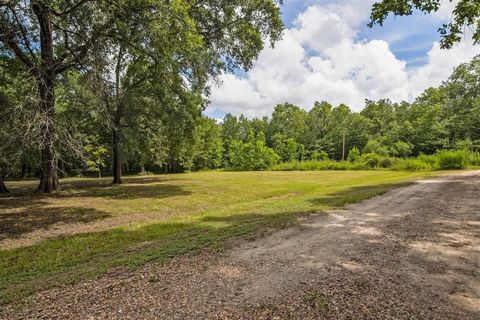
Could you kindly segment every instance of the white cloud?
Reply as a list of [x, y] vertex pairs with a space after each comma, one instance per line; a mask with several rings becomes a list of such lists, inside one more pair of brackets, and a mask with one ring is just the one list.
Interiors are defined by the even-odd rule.
[[448, 50], [441, 49], [439, 43], [435, 43], [428, 54], [428, 63], [420, 68], [415, 69], [410, 72], [409, 87], [410, 100], [412, 100], [426, 89], [425, 88], [438, 86], [450, 76], [456, 66], [457, 66], [461, 63], [469, 61], [476, 55], [480, 54], [480, 48], [468, 42], [460, 42], [453, 47], [452, 49]]
[[355, 40], [360, 27], [366, 23], [373, 0], [365, 1], [348, 0], [340, 2], [329, 2], [323, 5], [314, 5], [309, 7], [297, 17], [292, 28], [285, 30], [283, 39], [276, 44], [275, 48], [265, 48], [251, 70], [242, 78], [229, 74], [222, 75], [223, 85], [212, 90], [210, 111], [230, 112], [238, 115], [242, 113], [250, 117], [269, 115], [277, 103], [291, 102], [310, 110], [315, 101], [326, 100], [334, 104], [345, 103], [355, 110], [359, 110], [363, 107], [365, 98], [372, 99], [390, 98], [394, 101], [410, 100], [428, 87], [438, 85], [450, 75], [454, 66], [471, 59], [476, 54], [480, 53], [479, 48], [462, 42], [449, 51], [443, 50], [435, 43], [428, 55], [428, 62], [422, 67], [412, 70], [407, 68], [407, 63], [397, 58], [392, 52], [387, 41], [383, 40], [361, 41]]
[[433, 16], [441, 20], [450, 20], [452, 17], [452, 13], [454, 9], [458, 3], [458, 0], [441, 0], [441, 5], [438, 11], [434, 12]]

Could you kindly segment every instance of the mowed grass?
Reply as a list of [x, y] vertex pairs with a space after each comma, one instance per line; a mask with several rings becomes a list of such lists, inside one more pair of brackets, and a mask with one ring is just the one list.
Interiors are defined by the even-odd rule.
[[[221, 250], [229, 238], [252, 238], [270, 230], [284, 227], [294, 223], [299, 216], [341, 206], [381, 194], [396, 186], [420, 178], [427, 177], [431, 173], [380, 171], [322, 171], [318, 172], [205, 172], [128, 178], [125, 184], [120, 186], [109, 186], [110, 179], [66, 179], [62, 181], [64, 191], [50, 196], [33, 194], [35, 184], [31, 182], [20, 182], [8, 183], [13, 195], [0, 196], [0, 240], [18, 239], [39, 231], [45, 233], [49, 230], [73, 223], [91, 225], [91, 230], [87, 233], [66, 235], [34, 242], [30, 245], [17, 248], [0, 250], [0, 305], [17, 301], [37, 291], [98, 276], [114, 267], [136, 268], [152, 261], [163, 262], [175, 256], [198, 252], [203, 249]], [[120, 217], [148, 215], [150, 220], [105, 228], [102, 222], [115, 220]]]

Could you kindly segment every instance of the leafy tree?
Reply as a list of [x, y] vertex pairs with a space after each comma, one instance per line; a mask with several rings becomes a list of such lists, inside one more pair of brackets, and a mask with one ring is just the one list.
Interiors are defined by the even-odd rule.
[[382, 145], [379, 141], [375, 140], [369, 140], [363, 150], [364, 153], [377, 154], [383, 156], [388, 156], [390, 152], [388, 148]]
[[458, 140], [470, 139], [473, 141], [480, 141], [480, 90], [479, 86], [480, 80], [480, 56], [476, 56], [471, 62], [463, 64], [457, 67], [449, 79], [440, 89], [446, 96], [443, 101], [443, 105], [448, 121], [447, 127], [450, 134], [450, 140], [453, 145]]
[[293, 138], [297, 142], [301, 143], [305, 128], [306, 112], [299, 107], [288, 103], [284, 103], [276, 106], [272, 114], [272, 118], [270, 124], [270, 133], [272, 139], [276, 134], [280, 134], [287, 138]]
[[280, 160], [284, 162], [288, 162], [294, 160], [301, 160], [303, 153], [304, 148], [303, 144], [297, 143], [294, 138], [288, 138], [281, 134], [278, 133], [273, 136], [273, 148], [276, 153], [280, 156]]
[[55, 129], [55, 90], [59, 76], [68, 70], [83, 67], [93, 52], [98, 51], [98, 47], [104, 37], [109, 36], [114, 21], [126, 19], [130, 15], [121, 2], [114, 6], [107, 1], [50, 1], [34, 0], [26, 2], [4, 0], [0, 1], [0, 55], [4, 57], [14, 57], [36, 82], [38, 93], [37, 111], [41, 117], [38, 121], [40, 128], [41, 139], [42, 173], [38, 191], [47, 193], [59, 189], [55, 155], [56, 134]]
[[193, 163], [193, 170], [212, 169], [216, 169], [220, 167], [222, 158], [223, 148], [221, 137], [221, 128], [216, 123], [214, 119], [202, 117], [197, 123], [195, 127], [192, 163]]
[[[185, 103], [185, 96], [208, 94], [207, 80], [225, 70], [231, 71], [241, 67], [248, 69], [263, 48], [264, 40], [269, 40], [272, 45], [280, 36], [283, 28], [278, 3], [273, 0], [253, 0], [157, 1], [144, 0], [134, 1], [123, 0], [113, 3], [108, 0], [88, 1], [33, 0], [25, 3], [13, 0], [0, 0], [0, 53], [2, 57], [15, 57], [36, 81], [38, 92], [38, 112], [44, 117], [40, 120], [42, 139], [42, 174], [38, 191], [49, 192], [59, 189], [55, 154], [56, 132], [55, 90], [59, 79], [66, 71], [76, 68], [86, 71], [99, 70], [104, 83], [98, 87], [105, 97], [105, 104], [110, 111], [113, 134], [113, 154], [114, 182], [121, 183], [121, 159], [119, 142], [122, 138], [121, 128], [126, 124], [126, 101], [131, 102], [134, 95], [124, 95], [124, 89], [138, 88], [135, 83], [147, 81], [141, 75], [157, 75], [154, 79], [170, 91], [166, 100], [175, 100], [175, 106]], [[161, 96], [161, 106], [165, 99]]]
[[247, 138], [249, 133], [252, 130], [250, 121], [242, 115], [238, 118], [231, 114], [227, 114], [224, 118], [222, 124], [222, 135], [223, 147], [224, 153], [222, 161], [224, 166], [227, 167], [231, 165], [230, 156], [230, 150], [232, 145], [234, 141], [240, 141], [244, 142]]
[[264, 170], [269, 168], [279, 161], [279, 156], [274, 151], [274, 150], [266, 146], [265, 135], [261, 132], [256, 135], [252, 132], [250, 132], [246, 142], [238, 140], [233, 140], [230, 150], [230, 167], [234, 169], [249, 170]]
[[412, 151], [412, 145], [406, 142], [402, 141], [399, 141], [395, 143], [392, 150], [392, 155], [395, 156], [403, 158], [406, 158], [411, 155]]
[[415, 156], [421, 153], [431, 154], [440, 149], [448, 147], [449, 141], [449, 135], [447, 127], [449, 120], [445, 113], [446, 97], [445, 92], [439, 89], [429, 88], [409, 107], [407, 121], [403, 124], [400, 139], [413, 145], [412, 152]]
[[[472, 37], [475, 44], [480, 43], [480, 2], [477, 0], [459, 0], [455, 7], [451, 21], [438, 28], [442, 38], [441, 43], [441, 48], [450, 48], [456, 43], [462, 40], [465, 29], [472, 30], [473, 34]], [[441, 4], [442, 0], [383, 0], [375, 3], [372, 8], [370, 27], [376, 24], [382, 25], [390, 13], [399, 16], [412, 15], [415, 9], [427, 13], [431, 13], [437, 11]]]

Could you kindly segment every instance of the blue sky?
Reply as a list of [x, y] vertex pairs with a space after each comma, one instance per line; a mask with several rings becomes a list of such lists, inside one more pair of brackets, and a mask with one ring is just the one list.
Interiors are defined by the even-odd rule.
[[273, 49], [266, 48], [251, 71], [222, 76], [223, 85], [212, 89], [211, 104], [206, 111], [206, 115], [220, 119], [227, 113], [244, 114], [250, 117], [258, 117], [270, 114], [276, 104], [286, 102], [294, 103], [308, 110], [315, 101], [327, 100], [334, 104], [346, 103], [355, 111], [361, 110], [365, 99], [390, 98], [395, 101], [411, 100], [429, 86], [436, 86], [446, 79], [456, 65], [467, 61], [480, 52], [479, 48], [467, 41], [448, 51], [438, 48], [439, 34], [437, 30], [451, 15], [452, 3], [446, 0], [439, 13], [428, 15], [417, 13], [409, 17], [389, 17], [383, 26], [368, 27], [370, 7], [374, 0], [285, 0], [281, 10], [286, 29], [283, 39]]

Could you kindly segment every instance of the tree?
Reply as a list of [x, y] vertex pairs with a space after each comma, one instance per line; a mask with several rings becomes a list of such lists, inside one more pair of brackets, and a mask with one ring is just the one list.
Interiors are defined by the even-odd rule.
[[193, 148], [192, 164], [194, 170], [211, 169], [218, 169], [221, 165], [222, 155], [223, 149], [221, 137], [221, 130], [220, 126], [216, 124], [215, 120], [210, 118], [202, 117], [198, 121], [195, 127]]
[[[475, 44], [480, 44], [480, 2], [477, 0], [459, 0], [455, 7], [451, 21], [438, 29], [442, 38], [440, 47], [449, 49], [456, 43], [462, 40], [462, 36], [465, 29], [472, 30], [472, 38]], [[398, 16], [412, 15], [415, 9], [427, 13], [431, 13], [437, 11], [440, 7], [442, 0], [382, 0], [373, 5], [371, 15], [371, 21], [368, 26], [372, 27], [376, 24], [382, 25], [390, 13]]]
[[447, 128], [450, 133], [450, 141], [453, 146], [457, 140], [471, 139], [473, 141], [480, 141], [480, 89], [479, 85], [480, 81], [480, 56], [476, 56], [471, 62], [463, 64], [457, 67], [449, 78], [440, 89], [445, 96], [444, 103], [444, 111], [448, 120]]
[[[178, 118], [169, 119], [174, 122], [184, 121], [181, 116], [188, 117], [192, 126], [204, 107], [205, 101], [201, 98], [209, 94], [208, 80], [216, 77], [223, 71], [230, 71], [240, 68], [248, 69], [263, 47], [265, 40], [276, 41], [280, 36], [282, 29], [279, 9], [276, 2], [272, 0], [238, 1], [211, 1], [197, 1], [155, 2], [155, 10], [153, 16], [149, 10], [144, 10], [144, 18], [132, 21], [127, 21], [117, 25], [118, 33], [126, 36], [111, 40], [109, 47], [110, 54], [105, 56], [100, 78], [105, 82], [106, 100], [111, 120], [112, 136], [112, 151], [114, 183], [122, 183], [122, 149], [123, 129], [127, 126], [132, 130], [139, 125], [135, 121], [143, 112], [143, 106], [135, 102], [140, 97], [149, 97], [156, 101], [149, 106], [157, 110], [152, 113], [163, 114], [173, 109]], [[180, 155], [183, 151], [180, 142], [170, 145], [168, 161], [175, 171], [180, 170], [186, 159], [180, 159]], [[159, 130], [158, 125], [146, 124], [150, 130]], [[163, 126], [180, 126], [172, 123], [162, 122]], [[183, 136], [171, 137], [175, 140]], [[112, 71], [115, 76], [110, 78]]]
[[301, 138], [304, 134], [305, 126], [305, 122], [307, 113], [299, 107], [289, 103], [281, 104], [276, 106], [272, 114], [272, 118], [270, 124], [270, 133], [272, 139], [276, 134], [280, 134], [287, 138], [293, 138], [297, 142], [302, 143]]
[[41, 167], [42, 171], [38, 191], [49, 193], [60, 188], [57, 172], [55, 148], [56, 137], [55, 124], [55, 88], [58, 81], [58, 77], [66, 71], [75, 68], [81, 68], [93, 52], [97, 52], [98, 45], [102, 43], [101, 39], [107, 36], [113, 23], [117, 19], [125, 19], [128, 13], [124, 17], [118, 14], [127, 12], [118, 7], [123, 3], [113, 6], [107, 1], [97, 1], [81, 0], [77, 2], [71, 1], [59, 1], [34, 0], [26, 2], [9, 0], [0, 0], [0, 55], [8, 57], [13, 57], [22, 64], [24, 68], [36, 82], [38, 93], [38, 100], [37, 104], [38, 112], [42, 117], [39, 121], [41, 128]]
[[252, 132], [250, 132], [246, 141], [234, 140], [232, 143], [230, 150], [230, 167], [239, 170], [266, 170], [275, 164], [279, 161], [279, 157], [272, 148], [267, 147], [264, 134], [261, 132], [256, 135]]
[[21, 162], [23, 159], [23, 155], [30, 147], [33, 143], [33, 137], [38, 129], [34, 121], [38, 115], [32, 107], [32, 102], [28, 84], [24, 77], [25, 75], [14, 60], [10, 59], [1, 59], [0, 62], [8, 62], [4, 64], [0, 63], [0, 193], [7, 193], [8, 191], [4, 181], [12, 175], [20, 173]]

